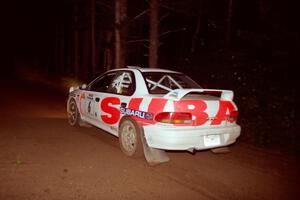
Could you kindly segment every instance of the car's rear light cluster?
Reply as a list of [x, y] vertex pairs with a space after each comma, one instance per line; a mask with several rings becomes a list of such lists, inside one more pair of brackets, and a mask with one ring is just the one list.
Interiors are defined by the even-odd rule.
[[228, 121], [233, 122], [235, 122], [237, 119], [238, 115], [238, 111], [232, 111], [229, 116]]
[[191, 113], [181, 112], [164, 112], [160, 113], [155, 116], [155, 120], [158, 122], [162, 123], [175, 124], [191, 124], [192, 122], [192, 115]]

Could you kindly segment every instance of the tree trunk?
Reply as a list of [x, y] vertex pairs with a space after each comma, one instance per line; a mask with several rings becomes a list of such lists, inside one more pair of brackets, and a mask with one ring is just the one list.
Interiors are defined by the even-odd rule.
[[91, 0], [90, 3], [90, 31], [91, 53], [91, 66], [93, 76], [95, 74], [97, 70], [96, 66], [95, 51], [95, 0]]
[[65, 38], [64, 27], [62, 27], [61, 30], [62, 31], [60, 41], [60, 58], [59, 69], [58, 74], [62, 74], [64, 70], [65, 66], [65, 58], [66, 60], [65, 55]]
[[230, 46], [231, 44], [231, 35], [232, 29], [231, 31], [232, 27], [232, 20], [233, 4], [233, 0], [229, 0], [228, 7], [227, 18], [227, 22], [226, 33], [225, 40], [226, 46]]
[[198, 18], [198, 19], [195, 31], [193, 35], [191, 47], [190, 53], [191, 53], [192, 56], [195, 53], [196, 49], [197, 45], [198, 47], [198, 42], [200, 30], [201, 25], [202, 21], [202, 13], [199, 13]]
[[126, 30], [127, 10], [127, 0], [115, 0], [115, 67], [117, 68], [124, 67], [125, 65], [125, 50], [126, 34]]
[[88, 30], [84, 30], [83, 32], [82, 45], [82, 73], [81, 71], [83, 79], [89, 78], [90, 74], [89, 72], [90, 72], [89, 66], [91, 66], [90, 63], [90, 41], [89, 32]]
[[106, 70], [110, 70], [112, 67], [112, 53], [113, 55], [112, 48], [113, 45], [112, 44], [113, 33], [109, 31], [107, 31], [106, 34], [105, 38], [104, 53], [104, 58], [103, 65]]
[[150, 3], [150, 38], [149, 57], [149, 67], [153, 68], [157, 68], [158, 66], [158, 56], [159, 38], [159, 22], [158, 18], [159, 8], [159, 4], [158, 0], [151, 0]]
[[78, 25], [78, 6], [76, 2], [74, 5], [74, 73], [77, 78], [79, 77], [79, 46], [79, 42]]

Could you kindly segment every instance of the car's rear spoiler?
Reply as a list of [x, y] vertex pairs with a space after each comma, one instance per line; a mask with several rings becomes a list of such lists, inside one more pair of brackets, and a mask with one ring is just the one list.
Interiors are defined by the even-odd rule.
[[230, 90], [210, 89], [176, 89], [171, 91], [164, 96], [164, 98], [172, 100], [178, 101], [184, 97], [186, 95], [190, 93], [195, 93], [210, 94], [214, 95], [215, 94], [220, 94], [220, 98], [223, 100], [233, 100], [234, 92]]

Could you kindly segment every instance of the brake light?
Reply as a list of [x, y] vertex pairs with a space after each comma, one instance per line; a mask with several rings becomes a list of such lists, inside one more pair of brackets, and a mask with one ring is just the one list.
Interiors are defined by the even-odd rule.
[[238, 116], [238, 111], [232, 111], [229, 116], [228, 121], [231, 122], [231, 123], [236, 121]]
[[191, 124], [192, 122], [192, 115], [191, 113], [179, 112], [163, 112], [161, 113], [160, 113], [155, 116], [155, 120], [158, 122], [172, 124]]

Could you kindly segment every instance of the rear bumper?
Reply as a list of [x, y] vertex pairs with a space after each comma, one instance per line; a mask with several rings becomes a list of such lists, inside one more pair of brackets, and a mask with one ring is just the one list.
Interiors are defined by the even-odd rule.
[[150, 147], [167, 150], [187, 150], [194, 149], [198, 150], [207, 149], [224, 146], [234, 143], [239, 136], [240, 136], [241, 128], [239, 125], [235, 125], [223, 127], [184, 127], [159, 125], [157, 124], [155, 125], [151, 125], [143, 126], [145, 136], [147, 143]]

